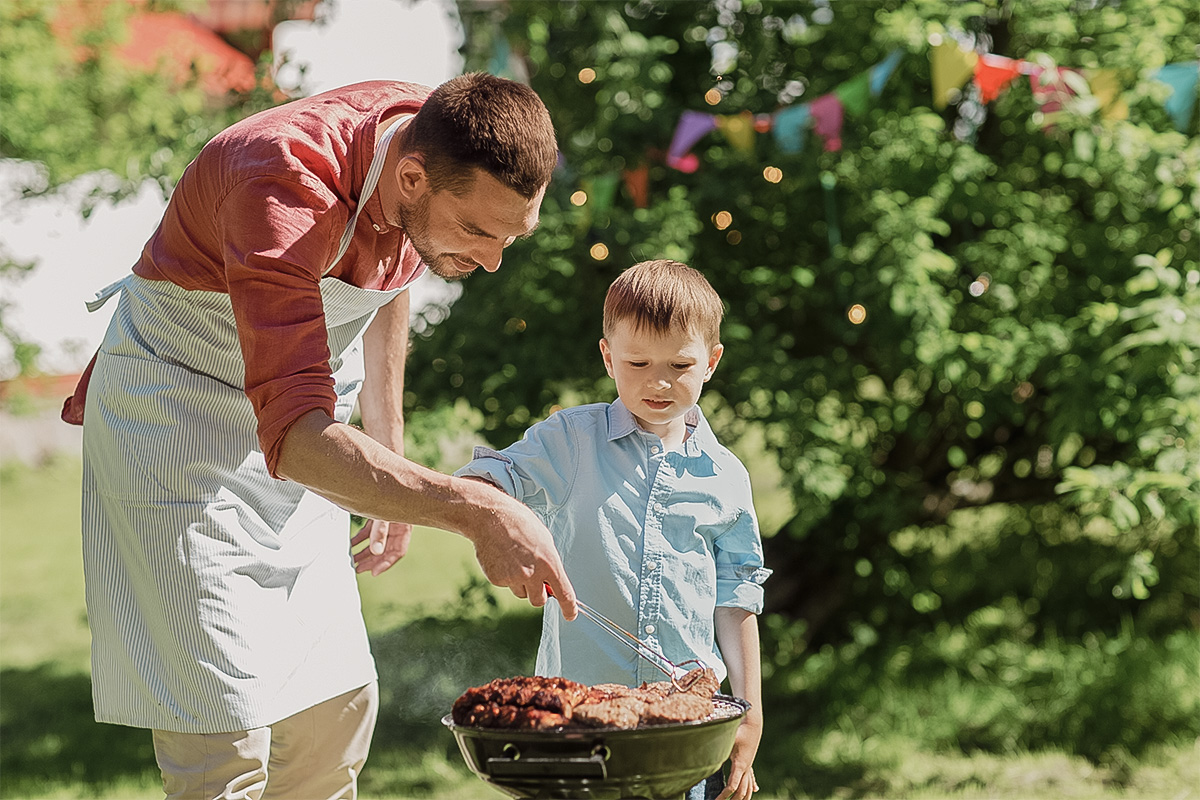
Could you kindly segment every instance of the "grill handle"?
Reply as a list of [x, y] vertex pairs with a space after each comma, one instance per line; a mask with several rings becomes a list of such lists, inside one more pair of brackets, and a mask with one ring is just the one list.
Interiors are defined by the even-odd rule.
[[608, 748], [602, 745], [595, 747], [589, 756], [578, 758], [562, 758], [522, 757], [518, 747], [510, 743], [504, 746], [503, 751], [508, 758], [491, 757], [487, 759], [486, 770], [490, 777], [505, 778], [548, 776], [605, 780], [607, 776], [607, 767], [606, 762], [610, 754]]

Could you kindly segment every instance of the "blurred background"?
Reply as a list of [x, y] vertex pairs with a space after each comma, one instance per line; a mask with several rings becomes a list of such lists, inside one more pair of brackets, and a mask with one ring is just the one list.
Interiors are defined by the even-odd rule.
[[[766, 731], [757, 766], [762, 798], [1200, 798], [1200, 142], [1197, 105], [1200, 9], [1192, 0], [730, 0], [696, 1], [350, 0], [12, 0], [0, 5], [0, 701], [0, 797], [160, 797], [148, 732], [92, 722], [80, 556], [78, 430], [57, 421], [58, 407], [101, 339], [109, 311], [88, 316], [82, 302], [130, 269], [184, 166], [216, 131], [255, 111], [356, 80], [390, 78], [434, 85], [463, 70], [484, 70], [531, 84], [551, 109], [562, 157], [535, 236], [510, 247], [503, 270], [452, 289], [432, 278], [416, 286], [406, 405], [409, 456], [444, 471], [462, 465], [476, 442], [505, 446], [558, 407], [615, 397], [596, 348], [604, 289], [620, 270], [644, 258], [677, 258], [703, 271], [726, 301], [725, 358], [701, 401], [718, 434], [750, 467], [772, 575], [762, 622]], [[499, 798], [469, 773], [439, 719], [467, 685], [531, 671], [541, 617], [484, 583], [464, 539], [418, 529], [410, 555], [386, 575], [360, 580], [385, 702], [362, 786], [365, 798]]]

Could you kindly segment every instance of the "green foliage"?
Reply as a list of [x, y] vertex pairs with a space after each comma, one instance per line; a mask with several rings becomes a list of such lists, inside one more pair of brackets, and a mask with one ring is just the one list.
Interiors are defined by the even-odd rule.
[[[52, 23], [60, 5], [33, 0], [17, 0], [0, 4], [0, 104], [0, 153], [3, 157], [35, 162], [42, 168], [37, 180], [23, 190], [32, 194], [50, 192], [82, 175], [103, 170], [107, 177], [93, 189], [84, 208], [85, 216], [102, 197], [118, 198], [133, 193], [146, 179], [158, 183], [165, 197], [198, 150], [218, 131], [249, 113], [278, 103], [280, 98], [268, 89], [257, 89], [247, 94], [218, 99], [205, 96], [196, 74], [182, 86], [168, 75], [127, 65], [115, 54], [115, 47], [126, 37], [125, 20], [136, 9], [125, 2], [88, 6], [90, 22], [81, 26], [74, 40], [55, 32]], [[259, 66], [260, 76], [266, 76], [267, 62]]]
[[[504, 446], [557, 404], [613, 397], [596, 351], [603, 292], [620, 269], [644, 258], [677, 257], [703, 270], [726, 301], [725, 357], [707, 392], [761, 432], [794, 497], [795, 517], [768, 544], [770, 609], [807, 622], [807, 641], [842, 641], [861, 625], [911, 624], [924, 631], [930, 619], [915, 607], [948, 608], [956, 599], [940, 586], [918, 584], [936, 569], [926, 553], [901, 557], [892, 541], [898, 531], [943, 526], [957, 510], [992, 509], [991, 532], [1023, 542], [1087, 590], [1081, 602], [1041, 608], [1038, 630], [1111, 631], [1124, 612], [1160, 631], [1182, 627], [1200, 595], [1193, 563], [1173, 553], [1193, 554], [1200, 502], [1200, 320], [1200, 137], [1174, 130], [1162, 104], [1167, 87], [1149, 78], [1164, 63], [1193, 59], [1200, 10], [1185, 0], [1134, 0], [1085, 6], [1073, 2], [958, 3], [924, 2], [546, 3], [516, 1], [499, 8], [465, 4], [468, 68], [487, 65], [499, 33], [521, 52], [530, 80], [555, 118], [566, 167], [551, 186], [538, 234], [511, 247], [501, 274], [477, 279], [411, 358], [409, 407], [434, 406], [463, 395], [484, 414], [487, 438]], [[763, 113], [826, 94], [896, 50], [905, 55], [883, 93], [861, 113], [847, 113], [841, 152], [825, 152], [811, 133], [802, 153], [784, 154], [764, 135], [744, 154], [713, 132], [695, 146], [702, 167], [691, 176], [667, 168], [660, 159], [683, 110]], [[1116, 70], [1129, 118], [1108, 119], [1084, 82], [1079, 100], [1049, 118], [1038, 109], [1023, 76], [991, 105], [932, 108], [927, 40], [933, 34], [951, 34], [1000, 54], [1045, 65]], [[623, 189], [609, 208], [571, 205], [570, 194], [642, 163], [650, 165], [651, 204], [640, 210]], [[981, 588], [966, 614], [1027, 583], [1023, 560], [977, 564], [963, 551]], [[1078, 563], [1054, 542], [1062, 535], [1089, 554]], [[916, 588], [904, 598], [887, 582], [903, 572]], [[783, 171], [778, 184], [763, 180], [767, 164]], [[858, 325], [846, 313], [855, 303], [867, 313]], [[716, 86], [722, 100], [709, 107], [702, 97]]]

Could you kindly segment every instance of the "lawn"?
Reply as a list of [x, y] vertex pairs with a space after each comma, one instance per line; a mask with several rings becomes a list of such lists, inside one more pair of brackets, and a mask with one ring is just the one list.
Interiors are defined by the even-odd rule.
[[[79, 460], [61, 458], [34, 469], [7, 465], [0, 473], [0, 798], [136, 800], [162, 797], [147, 731], [94, 723], [92, 717], [78, 523]], [[522, 602], [483, 583], [468, 541], [439, 531], [417, 529], [408, 557], [382, 577], [360, 577], [364, 609], [380, 674], [381, 710], [371, 757], [362, 779], [363, 800], [484, 800], [505, 797], [467, 772], [453, 739], [439, 721], [461, 689], [500, 675], [527, 674], [532, 668], [540, 617]], [[839, 757], [814, 773], [815, 754], [795, 753], [783, 763], [761, 763], [759, 800], [841, 797], [929, 800], [1147, 800], [1200, 798], [1200, 752], [1193, 746], [1165, 748], [1126, 765], [1119, 781], [1112, 768], [1097, 768], [1078, 757], [1058, 753], [1006, 754], [923, 753], [921, 744], [895, 736], [858, 740], [847, 730]], [[801, 763], [831, 789], [816, 792], [796, 769]], [[770, 709], [798, 702], [795, 697], [768, 697], [768, 736], [772, 736]]]
[[[127, 799], [161, 797], [147, 732], [95, 723], [92, 719], [88, 667], [89, 638], [84, 600], [79, 529], [79, 459], [60, 458], [32, 470], [12, 463], [0, 467], [0, 743], [0, 797], [61, 798], [88, 796]], [[448, 707], [444, 694], [465, 688], [461, 674], [494, 669], [493, 662], [455, 644], [453, 629], [459, 627], [478, 644], [487, 643], [493, 657], [519, 662], [536, 643], [538, 617], [521, 601], [482, 585], [469, 541], [441, 531], [417, 529], [408, 556], [382, 577], [359, 576], [365, 615], [379, 663], [384, 700], [372, 761], [363, 784], [377, 787], [368, 797], [496, 798], [502, 797], [465, 770], [451, 736], [437, 722]], [[427, 717], [423, 724], [398, 708], [413, 700]], [[420, 743], [420, 747], [390, 745], [393, 734]], [[488, 617], [503, 613], [504, 624], [496, 625]], [[448, 676], [442, 667], [461, 662]]]

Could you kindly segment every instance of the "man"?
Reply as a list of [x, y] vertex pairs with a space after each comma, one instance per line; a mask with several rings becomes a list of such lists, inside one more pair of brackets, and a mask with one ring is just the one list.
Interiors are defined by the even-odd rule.
[[[93, 309], [119, 293], [120, 300], [104, 342], [63, 416], [84, 425], [83, 563], [93, 646], [93, 692], [97, 721], [150, 728], [169, 798], [354, 798], [377, 710], [376, 676], [358, 601], [354, 570], [381, 573], [404, 555], [414, 523], [467, 535], [488, 580], [541, 607], [548, 583], [571, 618], [575, 599], [548, 531], [523, 505], [486, 485], [433, 472], [403, 458], [401, 403], [409, 311], [405, 287], [427, 268], [450, 281], [499, 268], [504, 247], [533, 231], [557, 155], [553, 128], [542, 102], [526, 87], [484, 74], [458, 76], [433, 91], [409, 83], [373, 82], [346, 87], [256, 114], [216, 136], [187, 168], [131, 276], [98, 294]], [[348, 544], [348, 511], [374, 520]], [[365, 430], [346, 424], [357, 399]]]

